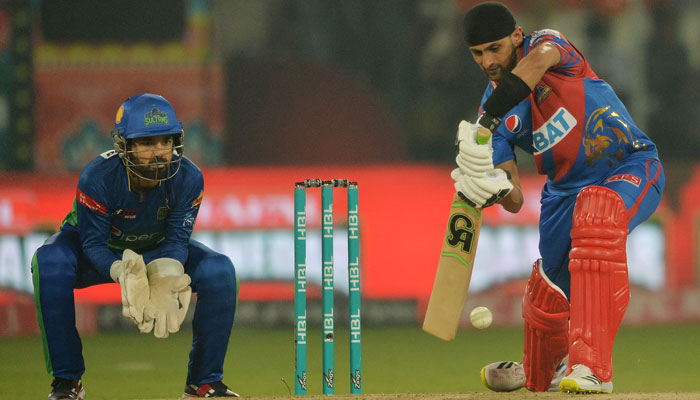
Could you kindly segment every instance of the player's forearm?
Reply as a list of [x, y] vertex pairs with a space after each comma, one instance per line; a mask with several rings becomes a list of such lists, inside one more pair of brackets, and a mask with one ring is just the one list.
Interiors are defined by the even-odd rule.
[[497, 165], [496, 167], [504, 170], [508, 172], [510, 176], [510, 181], [513, 186], [513, 190], [499, 202], [504, 209], [512, 213], [517, 213], [521, 208], [524, 202], [524, 199], [519, 180], [519, 176], [517, 166], [515, 160], [510, 160]]
[[507, 196], [502, 199], [500, 203], [503, 208], [507, 211], [513, 213], [517, 213], [521, 208], [524, 202], [522, 191], [520, 187], [514, 185], [513, 189]]
[[113, 262], [118, 259], [106, 244], [102, 246], [95, 246], [83, 243], [83, 252], [93, 266], [105, 277], [110, 277], [110, 268]]

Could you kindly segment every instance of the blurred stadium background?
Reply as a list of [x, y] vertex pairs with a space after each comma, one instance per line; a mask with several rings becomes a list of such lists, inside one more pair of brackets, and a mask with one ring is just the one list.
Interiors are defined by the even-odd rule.
[[[460, 119], [473, 119], [487, 81], [462, 42], [461, 18], [478, 0], [101, 0], [98, 7], [93, 1], [0, 0], [0, 344], [7, 337], [38, 335], [29, 267], [34, 250], [55, 230], [71, 206], [79, 171], [91, 158], [112, 147], [110, 134], [116, 109], [126, 97], [145, 91], [161, 94], [171, 101], [185, 126], [185, 153], [205, 171], [205, 193], [194, 237], [231, 257], [242, 281], [236, 327], [289, 327], [291, 342], [293, 277], [293, 182], [307, 178], [347, 178], [359, 181], [363, 303], [363, 320], [367, 326], [419, 326], [430, 293], [452, 192], [453, 139]], [[628, 250], [633, 293], [625, 325], [700, 323], [700, 53], [700, 2], [689, 0], [506, 0], [526, 32], [545, 27], [560, 30], [582, 51], [598, 74], [612, 84], [638, 123], [658, 145], [667, 176], [667, 188], [657, 213], [630, 236]], [[520, 326], [520, 299], [532, 261], [537, 257], [539, 193], [543, 181], [526, 155], [519, 158], [527, 205], [515, 216], [494, 207], [487, 210], [468, 306], [485, 305], [494, 310], [496, 326]], [[86, 336], [134, 330], [119, 314], [120, 292], [115, 284], [76, 291], [79, 330]], [[309, 270], [311, 282], [320, 283], [319, 197], [311, 195], [309, 205]], [[337, 255], [337, 324], [347, 323], [342, 305], [347, 286], [343, 257]], [[346, 232], [341, 227], [336, 234], [336, 254], [344, 254]], [[336, 222], [344, 224], [342, 197], [337, 194]], [[321, 320], [313, 301], [308, 315], [312, 324]]]

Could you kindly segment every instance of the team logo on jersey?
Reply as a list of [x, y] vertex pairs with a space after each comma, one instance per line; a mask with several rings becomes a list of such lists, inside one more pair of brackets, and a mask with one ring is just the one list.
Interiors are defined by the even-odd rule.
[[513, 114], [509, 116], [508, 116], [505, 121], [507, 129], [514, 134], [518, 134], [522, 129], [522, 121], [517, 115]]
[[144, 114], [144, 123], [146, 127], [155, 124], [169, 124], [167, 113], [160, 111], [155, 105], [150, 112]]
[[633, 136], [630, 127], [620, 115], [609, 106], [598, 109], [592, 112], [586, 123], [583, 136], [583, 142], [586, 157], [583, 163], [590, 167], [596, 167], [598, 163], [603, 159], [609, 167], [618, 164], [625, 156], [625, 149], [632, 150], [641, 146]]
[[159, 207], [157, 211], [157, 219], [160, 220], [166, 219], [169, 214], [170, 209], [169, 208], [167, 205], [163, 207]]
[[533, 146], [535, 149], [534, 155], [540, 154], [552, 148], [571, 132], [578, 122], [571, 113], [563, 107], [560, 107], [546, 122], [533, 132]]
[[540, 105], [544, 102], [551, 92], [552, 91], [551, 87], [537, 83], [534, 92], [534, 97], [536, 101], [537, 104]]
[[641, 180], [639, 177], [631, 174], [617, 174], [619, 175], [614, 175], [609, 178], [605, 181], [606, 184], [612, 182], [620, 181], [625, 182], [627, 182], [634, 185], [634, 186], [639, 187]]

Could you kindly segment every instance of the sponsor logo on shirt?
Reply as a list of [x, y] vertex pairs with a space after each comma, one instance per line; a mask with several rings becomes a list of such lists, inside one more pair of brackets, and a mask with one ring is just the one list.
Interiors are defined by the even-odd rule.
[[100, 203], [92, 199], [79, 189], [77, 189], [77, 199], [78, 203], [88, 208], [93, 211], [95, 211], [101, 214], [106, 214], [106, 207]]
[[564, 107], [560, 107], [543, 125], [533, 132], [533, 145], [535, 149], [534, 155], [540, 154], [552, 148], [571, 132], [577, 124], [577, 121], [572, 114], [567, 111]]
[[116, 155], [118, 153], [114, 150], [107, 150], [99, 155], [105, 159], [108, 159]]
[[634, 175], [628, 174], [617, 174], [619, 175], [614, 175], [607, 179], [605, 182], [606, 183], [621, 181], [630, 183], [637, 187], [639, 187], [641, 180], [642, 179]]
[[192, 228], [195, 222], [195, 218], [191, 213], [187, 213], [189, 214], [186, 214], [183, 220], [183, 224], [182, 226], [186, 228]]
[[508, 130], [514, 134], [518, 134], [522, 129], [522, 121], [517, 115], [513, 114], [506, 118], [506, 126]]
[[133, 208], [131, 209], [118, 209], [115, 213], [115, 215], [124, 219], [136, 219], [137, 209]]
[[191, 208], [193, 208], [198, 206], [201, 204], [203, 197], [203, 190], [202, 190], [199, 195], [192, 203]]

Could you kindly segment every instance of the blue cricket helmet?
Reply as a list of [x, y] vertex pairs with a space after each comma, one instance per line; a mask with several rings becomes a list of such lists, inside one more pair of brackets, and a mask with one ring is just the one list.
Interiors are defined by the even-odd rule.
[[[128, 98], [119, 108], [115, 118], [115, 126], [111, 133], [116, 151], [129, 172], [142, 179], [153, 181], [162, 181], [172, 178], [179, 170], [184, 148], [184, 135], [183, 124], [178, 120], [171, 104], [163, 96], [147, 93]], [[173, 155], [171, 161], [158, 161], [154, 163], [144, 163], [137, 160], [129, 142], [132, 139], [172, 134], [173, 140]], [[161, 172], [153, 173], [151, 166], [159, 164]]]
[[183, 125], [178, 120], [171, 104], [163, 96], [147, 93], [128, 98], [119, 108], [116, 115], [114, 130], [119, 132], [125, 139], [172, 134], [178, 134], [183, 132]]

